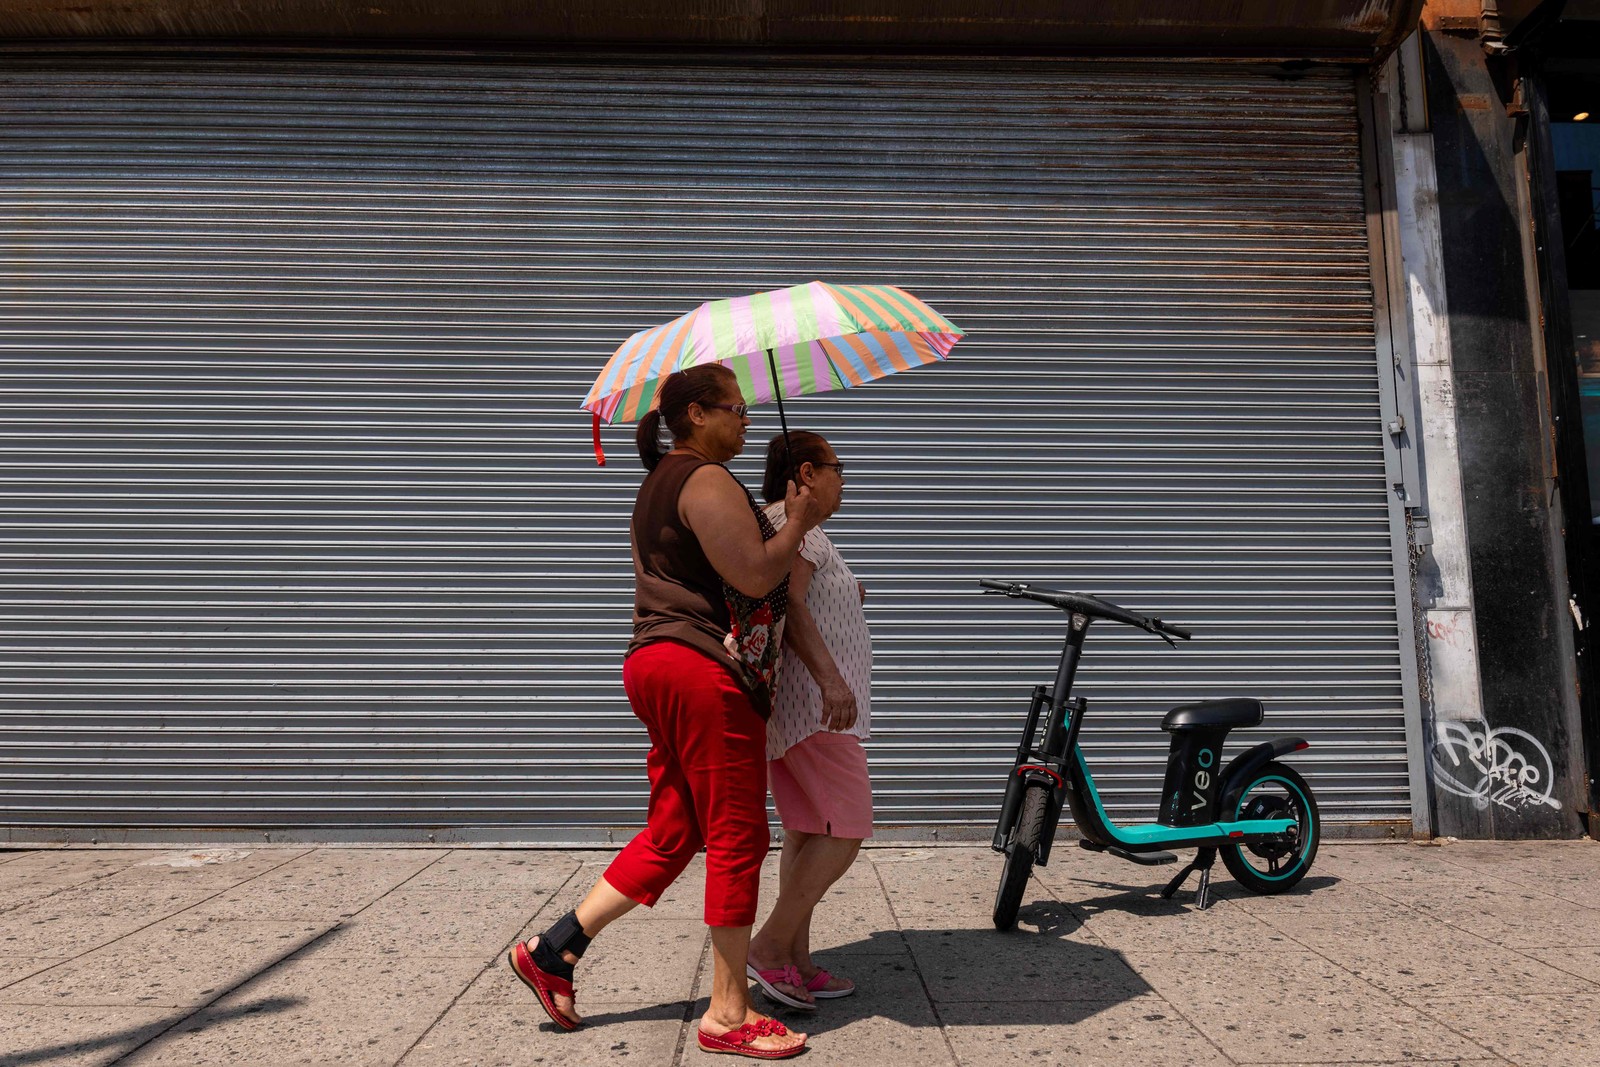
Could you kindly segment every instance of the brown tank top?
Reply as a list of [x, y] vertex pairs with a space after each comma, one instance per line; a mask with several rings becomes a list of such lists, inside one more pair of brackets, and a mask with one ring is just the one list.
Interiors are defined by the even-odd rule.
[[[749, 695], [758, 714], [769, 716], [771, 672], [733, 658], [723, 641], [734, 630], [742, 651], [749, 657], [750, 612], [755, 611], [769, 628], [773, 654], [781, 638], [783, 610], [787, 599], [787, 578], [764, 598], [746, 598], [726, 585], [706, 556], [696, 535], [681, 519], [677, 505], [684, 485], [694, 472], [712, 461], [689, 453], [674, 453], [664, 456], [642, 483], [629, 528], [636, 582], [633, 637], [627, 653], [660, 641], [674, 641], [696, 649], [724, 668]], [[772, 524], [751, 497], [750, 503], [766, 538], [773, 536]], [[741, 627], [730, 611], [730, 599], [746, 621]]]

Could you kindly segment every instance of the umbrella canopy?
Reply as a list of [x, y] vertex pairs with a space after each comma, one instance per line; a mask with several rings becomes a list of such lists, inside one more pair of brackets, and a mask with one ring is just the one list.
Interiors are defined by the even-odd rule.
[[907, 369], [944, 359], [964, 332], [921, 300], [896, 287], [832, 285], [818, 281], [785, 289], [708, 302], [664, 324], [635, 333], [616, 350], [580, 407], [593, 413], [597, 458], [604, 462], [599, 446], [599, 423], [635, 420], [654, 407], [659, 383], [673, 372], [708, 363], [719, 363], [734, 371], [745, 397], [753, 403], [767, 402], [793, 396], [848, 388]]

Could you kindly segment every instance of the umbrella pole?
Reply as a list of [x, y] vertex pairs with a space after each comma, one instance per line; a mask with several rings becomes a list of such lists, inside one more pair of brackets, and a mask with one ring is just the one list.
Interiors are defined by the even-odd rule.
[[780, 423], [785, 443], [785, 451], [788, 462], [790, 480], [796, 483], [798, 490], [798, 480], [781, 393], [781, 386], [772, 348], [768, 348], [767, 354], [773, 387], [774, 397], [777, 403], [780, 417]]

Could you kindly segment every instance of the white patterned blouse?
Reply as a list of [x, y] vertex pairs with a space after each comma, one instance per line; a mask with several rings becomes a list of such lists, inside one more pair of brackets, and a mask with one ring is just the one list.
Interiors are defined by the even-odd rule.
[[[834, 660], [856, 699], [858, 714], [855, 725], [845, 732], [863, 739], [870, 737], [870, 717], [872, 648], [857, 579], [820, 526], [805, 534], [799, 553], [815, 567], [806, 596], [806, 604]], [[773, 708], [767, 731], [767, 758], [780, 758], [788, 748], [821, 731], [821, 691], [800, 657], [785, 643], [773, 697]], [[784, 504], [780, 502], [766, 506], [766, 513], [776, 527], [785, 525]]]

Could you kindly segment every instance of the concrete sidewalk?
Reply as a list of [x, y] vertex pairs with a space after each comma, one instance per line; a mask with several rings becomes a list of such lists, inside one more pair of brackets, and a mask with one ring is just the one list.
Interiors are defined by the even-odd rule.
[[[859, 996], [829, 1003], [814, 1016], [781, 1015], [813, 1036], [806, 1063], [896, 1065], [1340, 1063], [1500, 1063], [1574, 1065], [1600, 1062], [1600, 842], [1326, 846], [1302, 889], [1281, 897], [1245, 896], [1218, 866], [1219, 902], [1204, 914], [1154, 895], [1173, 868], [1146, 869], [1063, 845], [1030, 887], [1016, 933], [998, 935], [988, 919], [1000, 857], [974, 847], [870, 849], [818, 911], [818, 961], [859, 982]], [[692, 1043], [710, 972], [698, 874], [692, 870], [654, 912], [642, 908], [598, 940], [579, 973], [580, 1004], [590, 1024], [576, 1034], [556, 1034], [502, 960], [506, 947], [571, 907], [608, 861], [609, 853], [514, 850], [270, 848], [201, 851], [101, 850], [0, 853], [0, 1064], [405, 1064], [716, 1064]]]

